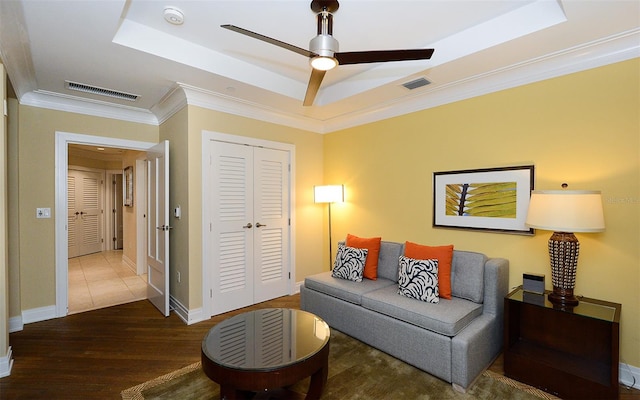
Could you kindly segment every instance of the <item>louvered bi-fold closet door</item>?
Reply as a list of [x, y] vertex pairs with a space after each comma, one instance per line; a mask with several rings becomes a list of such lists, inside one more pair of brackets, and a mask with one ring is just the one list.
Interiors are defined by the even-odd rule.
[[261, 148], [254, 148], [254, 210], [255, 218], [254, 245], [255, 249], [254, 264], [254, 302], [256, 303], [272, 299], [287, 294], [288, 282], [288, 240], [289, 202], [288, 197], [289, 157], [288, 152], [277, 150]]
[[217, 314], [253, 304], [253, 201], [253, 148], [224, 142], [211, 142], [211, 175], [213, 191], [211, 195], [212, 224], [211, 228], [212, 260], [204, 260], [204, 266], [211, 269], [212, 283], [212, 311]]
[[70, 258], [102, 251], [103, 239], [102, 227], [103, 223], [103, 195], [102, 191], [103, 181], [102, 173], [98, 172], [75, 170], [69, 169], [68, 174], [68, 189], [67, 193], [68, 201], [68, 254]]
[[211, 303], [213, 315], [250, 305], [287, 294], [288, 284], [288, 222], [289, 218], [288, 179], [288, 152], [215, 141], [211, 145], [211, 169], [212, 191], [209, 206], [212, 214], [211, 231], [211, 247], [212, 260], [204, 260], [204, 267], [211, 269], [212, 283]]

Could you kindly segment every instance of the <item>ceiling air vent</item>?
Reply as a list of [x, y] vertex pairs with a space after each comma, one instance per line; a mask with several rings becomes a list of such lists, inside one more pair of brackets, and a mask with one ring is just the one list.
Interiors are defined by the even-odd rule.
[[406, 89], [413, 90], [427, 85], [431, 83], [431, 82], [426, 79], [422, 77], [406, 83], [402, 84]]
[[131, 101], [136, 101], [140, 97], [139, 95], [108, 89], [70, 81], [65, 81], [65, 85], [67, 89], [93, 94], [126, 100]]

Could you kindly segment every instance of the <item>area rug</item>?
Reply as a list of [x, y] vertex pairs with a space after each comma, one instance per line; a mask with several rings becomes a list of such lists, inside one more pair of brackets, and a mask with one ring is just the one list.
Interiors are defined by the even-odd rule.
[[[558, 399], [542, 391], [490, 371], [485, 371], [464, 394], [456, 391], [449, 384], [340, 332], [332, 330], [330, 347], [328, 380], [321, 399], [331, 400], [336, 399], [419, 399], [430, 400], [501, 399], [524, 400]], [[125, 390], [121, 394], [123, 400], [179, 399], [184, 400], [211, 400], [219, 398], [219, 386], [205, 376], [198, 362], [181, 369]], [[309, 377], [291, 388], [297, 392], [305, 394], [309, 383]]]

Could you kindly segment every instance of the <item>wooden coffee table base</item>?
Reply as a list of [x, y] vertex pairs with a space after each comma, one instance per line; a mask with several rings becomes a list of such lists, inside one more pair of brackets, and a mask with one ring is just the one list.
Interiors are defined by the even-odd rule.
[[[220, 399], [229, 400], [252, 398], [256, 393], [267, 391], [277, 392], [281, 389], [292, 385], [310, 376], [310, 385], [305, 399], [319, 399], [327, 380], [328, 370], [329, 340], [322, 349], [305, 360], [289, 366], [267, 370], [254, 371], [245, 369], [239, 369], [222, 366], [214, 362], [203, 353], [201, 358], [203, 371], [212, 380], [220, 384]], [[291, 398], [292, 392], [283, 389], [287, 399]]]

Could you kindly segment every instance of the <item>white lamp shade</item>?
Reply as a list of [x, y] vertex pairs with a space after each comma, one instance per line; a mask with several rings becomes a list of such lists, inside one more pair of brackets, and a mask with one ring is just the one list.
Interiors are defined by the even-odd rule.
[[314, 186], [314, 203], [323, 203], [344, 202], [344, 185], [323, 185], [321, 186]]
[[601, 195], [600, 191], [579, 191], [561, 190], [559, 191], [533, 191], [531, 195], [526, 222], [528, 227], [558, 232], [599, 232], [605, 229]]

